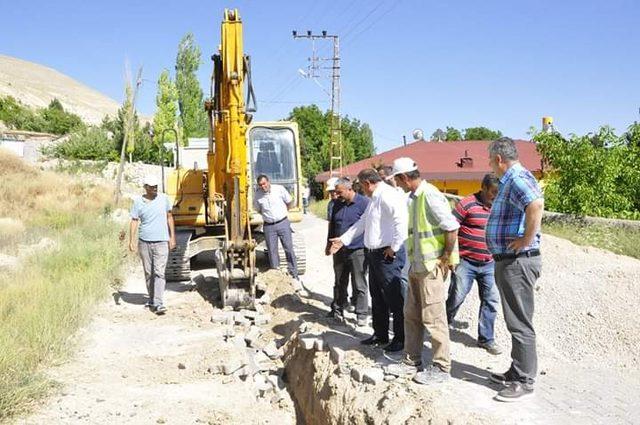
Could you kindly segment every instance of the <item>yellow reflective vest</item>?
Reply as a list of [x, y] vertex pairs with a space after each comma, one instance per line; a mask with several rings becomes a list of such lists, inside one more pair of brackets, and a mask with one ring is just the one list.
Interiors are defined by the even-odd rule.
[[[408, 237], [406, 245], [408, 254], [408, 259], [413, 265], [417, 262], [422, 262], [427, 272], [433, 270], [439, 257], [443, 255], [445, 246], [445, 232], [439, 227], [438, 222], [428, 208], [427, 203], [426, 194], [427, 190], [423, 190], [420, 194], [412, 198], [409, 208], [409, 222]], [[458, 244], [457, 239], [454, 248], [450, 257], [450, 263], [454, 265], [459, 263]], [[418, 237], [418, 244], [419, 252], [415, 252], [415, 237]], [[429, 190], [439, 190], [434, 186], [425, 182]]]

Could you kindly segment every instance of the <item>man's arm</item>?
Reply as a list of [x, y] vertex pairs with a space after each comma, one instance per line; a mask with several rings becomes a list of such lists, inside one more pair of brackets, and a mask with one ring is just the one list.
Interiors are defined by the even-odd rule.
[[533, 243], [535, 236], [539, 231], [544, 209], [544, 198], [538, 198], [528, 204], [525, 209], [525, 228], [524, 235], [521, 237], [516, 239], [509, 244], [508, 248], [513, 250], [516, 252], [521, 250]]
[[287, 207], [287, 210], [290, 210], [294, 205], [294, 201], [292, 196], [291, 195], [284, 186], [280, 186], [282, 194], [281, 195], [283, 200]]
[[130, 222], [129, 237], [129, 249], [132, 253], [137, 251], [137, 232], [139, 224], [139, 219], [135, 218], [136, 219], [132, 218]]
[[341, 237], [335, 238], [330, 239], [331, 245], [329, 252], [331, 254], [335, 254], [343, 246], [348, 245], [357, 237], [364, 233], [365, 227], [365, 217], [366, 213], [361, 216], [359, 220], [346, 231]]
[[171, 212], [167, 212], [167, 220], [169, 231], [170, 238], [169, 243], [169, 249], [171, 250], [175, 249], [176, 245], [175, 230], [174, 218]]
[[408, 236], [408, 213], [406, 203], [397, 192], [392, 192], [395, 196], [390, 196], [382, 199], [382, 208], [387, 210], [390, 214], [392, 218], [393, 235], [391, 244], [387, 250], [385, 250], [385, 256], [390, 257], [394, 257], [396, 252], [400, 250]]

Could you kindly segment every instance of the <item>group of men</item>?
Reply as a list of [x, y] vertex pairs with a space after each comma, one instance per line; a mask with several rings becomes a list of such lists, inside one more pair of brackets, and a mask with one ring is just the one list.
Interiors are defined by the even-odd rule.
[[[354, 292], [352, 302], [359, 326], [367, 324], [367, 304], [365, 271], [368, 267], [368, 286], [371, 302], [373, 335], [361, 342], [367, 345], [382, 346], [386, 353], [404, 351], [403, 361], [388, 367], [390, 373], [413, 377], [414, 381], [423, 384], [443, 382], [450, 377], [451, 364], [449, 331], [457, 312], [473, 284], [477, 280], [481, 303], [479, 312], [478, 345], [492, 354], [500, 354], [501, 350], [495, 340], [494, 327], [498, 305], [501, 301], [505, 321], [512, 338], [511, 365], [505, 373], [489, 375], [491, 380], [504, 386], [495, 397], [502, 401], [517, 401], [532, 394], [537, 368], [535, 333], [533, 326], [534, 287], [541, 270], [540, 249], [540, 226], [543, 208], [543, 195], [534, 176], [519, 163], [515, 143], [510, 138], [502, 138], [492, 142], [489, 148], [489, 162], [494, 173], [484, 177], [481, 191], [461, 200], [453, 211], [446, 197], [433, 185], [422, 179], [416, 163], [411, 158], [397, 158], [390, 170], [364, 169], [357, 175], [364, 197], [353, 191], [353, 183], [345, 177], [329, 183], [333, 200], [328, 210], [329, 226], [326, 254], [333, 254], [335, 277], [333, 302], [330, 315], [342, 318], [344, 310], [351, 308], [346, 298], [350, 275], [353, 281]], [[422, 356], [425, 327], [431, 337], [432, 359], [429, 365], [423, 366]], [[391, 317], [393, 321], [392, 339], [389, 334]]]
[[[367, 288], [371, 298], [373, 334], [361, 343], [383, 347], [387, 353], [405, 351], [402, 361], [389, 367], [390, 373], [412, 376], [420, 384], [443, 382], [449, 378], [451, 366], [449, 329], [474, 280], [478, 282], [481, 303], [479, 316], [478, 345], [494, 355], [501, 351], [493, 336], [497, 305], [501, 302], [505, 321], [512, 338], [511, 365], [505, 373], [489, 375], [491, 380], [505, 386], [495, 397], [502, 401], [516, 401], [532, 394], [537, 368], [535, 332], [533, 327], [534, 287], [541, 271], [540, 245], [540, 226], [544, 203], [542, 193], [534, 176], [519, 163], [515, 143], [507, 137], [490, 143], [489, 161], [494, 174], [485, 176], [481, 191], [460, 201], [453, 212], [445, 196], [433, 185], [422, 179], [416, 163], [411, 158], [397, 158], [389, 170], [364, 169], [357, 175], [362, 196], [347, 177], [331, 182], [332, 199], [328, 208], [329, 228], [325, 254], [333, 255], [335, 279], [331, 316], [342, 319], [345, 309], [355, 311], [358, 326], [367, 325], [368, 307]], [[175, 234], [170, 202], [165, 194], [158, 194], [157, 179], [147, 178], [144, 182], [145, 194], [135, 199], [131, 211], [130, 250], [140, 252], [149, 296], [148, 307], [157, 314], [163, 314], [164, 271], [169, 250], [175, 247]], [[271, 268], [279, 267], [278, 240], [283, 244], [290, 276], [299, 281], [287, 211], [292, 205], [292, 197], [283, 186], [271, 184], [266, 174], [257, 177], [258, 189], [254, 197], [254, 210], [262, 215]], [[423, 368], [422, 354], [425, 327], [431, 337], [432, 361]], [[349, 277], [353, 281], [353, 298], [348, 302]], [[393, 321], [392, 339], [389, 334], [391, 317]]]

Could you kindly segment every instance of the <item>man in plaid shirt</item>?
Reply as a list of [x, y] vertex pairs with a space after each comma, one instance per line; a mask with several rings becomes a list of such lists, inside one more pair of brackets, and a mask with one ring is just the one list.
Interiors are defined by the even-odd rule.
[[517, 401], [533, 394], [533, 385], [537, 370], [536, 340], [533, 325], [534, 301], [534, 286], [541, 272], [540, 241], [540, 228], [544, 205], [543, 195], [534, 176], [520, 164], [516, 147], [512, 139], [504, 137], [492, 142], [489, 148], [490, 165], [499, 179], [499, 192], [494, 200], [486, 228], [486, 242], [495, 262], [495, 280], [500, 293], [506, 325], [512, 337], [511, 366], [504, 374], [491, 374], [490, 379], [505, 386], [495, 397], [500, 401]]

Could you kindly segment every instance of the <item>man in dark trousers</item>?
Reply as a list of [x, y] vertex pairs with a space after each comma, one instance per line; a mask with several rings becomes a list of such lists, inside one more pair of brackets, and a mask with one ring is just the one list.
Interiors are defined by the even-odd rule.
[[268, 176], [264, 175], [260, 175], [257, 179], [259, 189], [256, 191], [253, 202], [255, 210], [261, 214], [264, 222], [263, 228], [268, 252], [268, 256], [271, 269], [279, 269], [278, 238], [282, 244], [287, 261], [288, 271], [292, 278], [298, 281], [297, 263], [293, 247], [291, 224], [288, 219], [288, 210], [293, 204], [293, 198], [283, 186], [270, 183]]
[[492, 142], [489, 148], [490, 164], [494, 172], [499, 178], [499, 191], [493, 203], [486, 228], [486, 237], [487, 245], [495, 260], [495, 279], [500, 293], [503, 312], [507, 328], [512, 335], [511, 366], [505, 373], [491, 374], [490, 379], [505, 386], [495, 397], [500, 401], [518, 401], [533, 394], [533, 387], [537, 369], [536, 337], [533, 322], [535, 284], [540, 275], [542, 264], [540, 253], [540, 231], [544, 205], [543, 195], [534, 175], [520, 164], [516, 145], [512, 139], [504, 137]]
[[[350, 274], [354, 284], [353, 297], [358, 326], [367, 326], [368, 303], [367, 294], [368, 287], [365, 277], [364, 263], [365, 265], [364, 237], [361, 235], [353, 239], [351, 243], [343, 247], [333, 255], [333, 261], [335, 278], [334, 289], [334, 297], [331, 306], [330, 316], [343, 319], [343, 310], [347, 304], [347, 291]], [[340, 178], [335, 185], [335, 193], [340, 201], [333, 204], [329, 226], [326, 254], [329, 254], [331, 245], [330, 240], [341, 236], [353, 225], [357, 222], [364, 213], [370, 202], [368, 198], [357, 193], [353, 190], [351, 181], [345, 178]]]
[[[344, 246], [349, 245], [359, 236], [364, 234], [364, 245], [367, 250], [366, 255], [369, 267], [369, 288], [372, 300], [372, 307], [374, 335], [361, 342], [366, 345], [385, 345], [384, 351], [396, 352], [404, 349], [404, 320], [403, 307], [407, 287], [402, 283], [401, 272], [406, 260], [404, 242], [407, 238], [408, 215], [406, 201], [395, 189], [384, 183], [375, 169], [364, 169], [357, 175], [364, 193], [372, 199], [365, 212], [355, 224], [340, 237], [331, 239], [330, 253], [335, 253]], [[389, 343], [389, 326], [390, 312], [393, 316], [393, 340]]]

